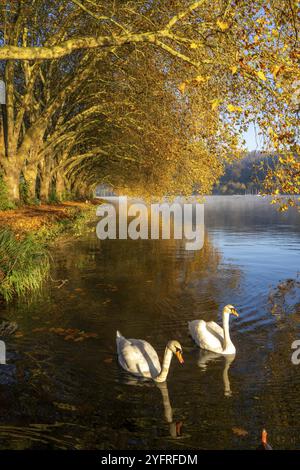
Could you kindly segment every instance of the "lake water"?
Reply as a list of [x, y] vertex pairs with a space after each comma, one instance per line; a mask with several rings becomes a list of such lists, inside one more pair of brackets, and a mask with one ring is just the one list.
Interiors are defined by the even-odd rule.
[[[20, 335], [7, 339], [8, 364], [0, 367], [0, 449], [64, 448], [76, 449], [252, 449], [258, 445], [261, 428], [266, 426], [273, 448], [300, 449], [300, 366], [291, 364], [292, 342], [300, 337], [299, 288], [290, 289], [292, 282], [281, 284], [289, 279], [297, 279], [300, 262], [300, 226], [298, 212], [278, 213], [265, 199], [257, 197], [216, 197], [208, 197], [205, 206], [206, 231], [204, 248], [196, 252], [186, 251], [182, 241], [167, 241], [97, 240], [94, 228], [79, 239], [63, 239], [52, 252], [53, 260], [52, 278], [38, 296], [1, 307], [0, 315], [18, 321]], [[173, 358], [167, 385], [159, 387], [153, 383], [142, 383], [131, 379], [117, 364], [115, 349], [115, 333], [118, 328], [126, 337], [147, 339], [162, 357], [167, 341], [176, 338], [183, 346], [185, 364], [181, 365]], [[240, 317], [231, 319], [231, 335], [237, 351], [234, 361], [200, 352], [188, 335], [187, 321], [199, 318], [220, 322], [222, 306], [232, 303], [240, 313]], [[98, 337], [82, 338], [82, 330]], [[53, 281], [68, 280], [64, 284]]]

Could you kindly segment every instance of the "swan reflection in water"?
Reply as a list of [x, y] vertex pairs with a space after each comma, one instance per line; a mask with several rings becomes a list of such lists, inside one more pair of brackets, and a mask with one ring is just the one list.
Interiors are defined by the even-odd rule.
[[227, 355], [221, 356], [218, 354], [213, 352], [201, 350], [199, 351], [199, 355], [197, 363], [202, 370], [206, 370], [209, 363], [218, 361], [222, 360], [224, 361], [223, 378], [224, 392], [224, 396], [228, 397], [232, 397], [232, 394], [228, 372], [232, 363], [235, 359], [235, 354], [231, 355]]
[[171, 437], [175, 439], [182, 436], [181, 435], [182, 425], [182, 421], [177, 422], [173, 422], [173, 412], [170, 401], [169, 396], [167, 383], [166, 382], [162, 383], [159, 383], [155, 385], [158, 387], [161, 393], [163, 403], [165, 420], [169, 425], [169, 430]]
[[[169, 432], [171, 437], [175, 439], [182, 436], [182, 425], [183, 425], [182, 421], [173, 421], [173, 410], [170, 401], [167, 382], [160, 383], [155, 383], [155, 387], [158, 388], [161, 394], [163, 407], [164, 411], [164, 417], [169, 426]], [[148, 380], [144, 380], [139, 378], [131, 377], [133, 376], [130, 376], [121, 382], [127, 385], [144, 386], [153, 387], [153, 383]]]

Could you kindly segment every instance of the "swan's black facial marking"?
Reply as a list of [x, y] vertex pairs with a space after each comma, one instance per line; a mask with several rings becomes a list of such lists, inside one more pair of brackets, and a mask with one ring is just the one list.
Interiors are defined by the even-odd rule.
[[182, 364], [184, 363], [183, 354], [182, 356], [182, 351], [181, 347], [175, 346], [175, 354], [180, 363]]
[[230, 313], [233, 314], [233, 315], [238, 317], [239, 315], [237, 311], [234, 307], [231, 307], [230, 309]]

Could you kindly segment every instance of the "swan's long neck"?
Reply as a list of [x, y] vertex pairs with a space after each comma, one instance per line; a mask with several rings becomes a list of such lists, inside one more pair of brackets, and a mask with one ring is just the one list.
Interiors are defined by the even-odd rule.
[[229, 314], [224, 312], [223, 313], [223, 321], [224, 339], [224, 349], [228, 348], [232, 343], [229, 332]]
[[170, 365], [172, 358], [173, 353], [172, 352], [168, 347], [166, 347], [163, 360], [162, 367], [160, 374], [156, 377], [155, 376], [154, 381], [158, 382], [162, 382], [166, 381], [170, 366]]

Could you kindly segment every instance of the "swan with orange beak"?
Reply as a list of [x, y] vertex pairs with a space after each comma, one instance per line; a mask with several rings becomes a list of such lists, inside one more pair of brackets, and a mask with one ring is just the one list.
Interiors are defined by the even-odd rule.
[[118, 361], [122, 368], [128, 372], [138, 377], [150, 378], [156, 382], [165, 382], [169, 372], [170, 365], [173, 355], [175, 355], [180, 363], [184, 363], [182, 352], [182, 347], [178, 341], [174, 340], [168, 342], [165, 351], [162, 366], [161, 365], [157, 354], [153, 347], [146, 341], [138, 339], [127, 339], [117, 331], [116, 339], [117, 349]]
[[238, 317], [239, 315], [234, 306], [229, 304], [224, 307], [222, 316], [223, 320], [223, 328], [214, 321], [207, 322], [203, 320], [196, 320], [189, 322], [188, 326], [191, 335], [193, 339], [200, 348], [219, 354], [226, 355], [234, 355], [236, 351], [235, 347], [231, 340], [229, 330], [229, 321], [230, 315]]

